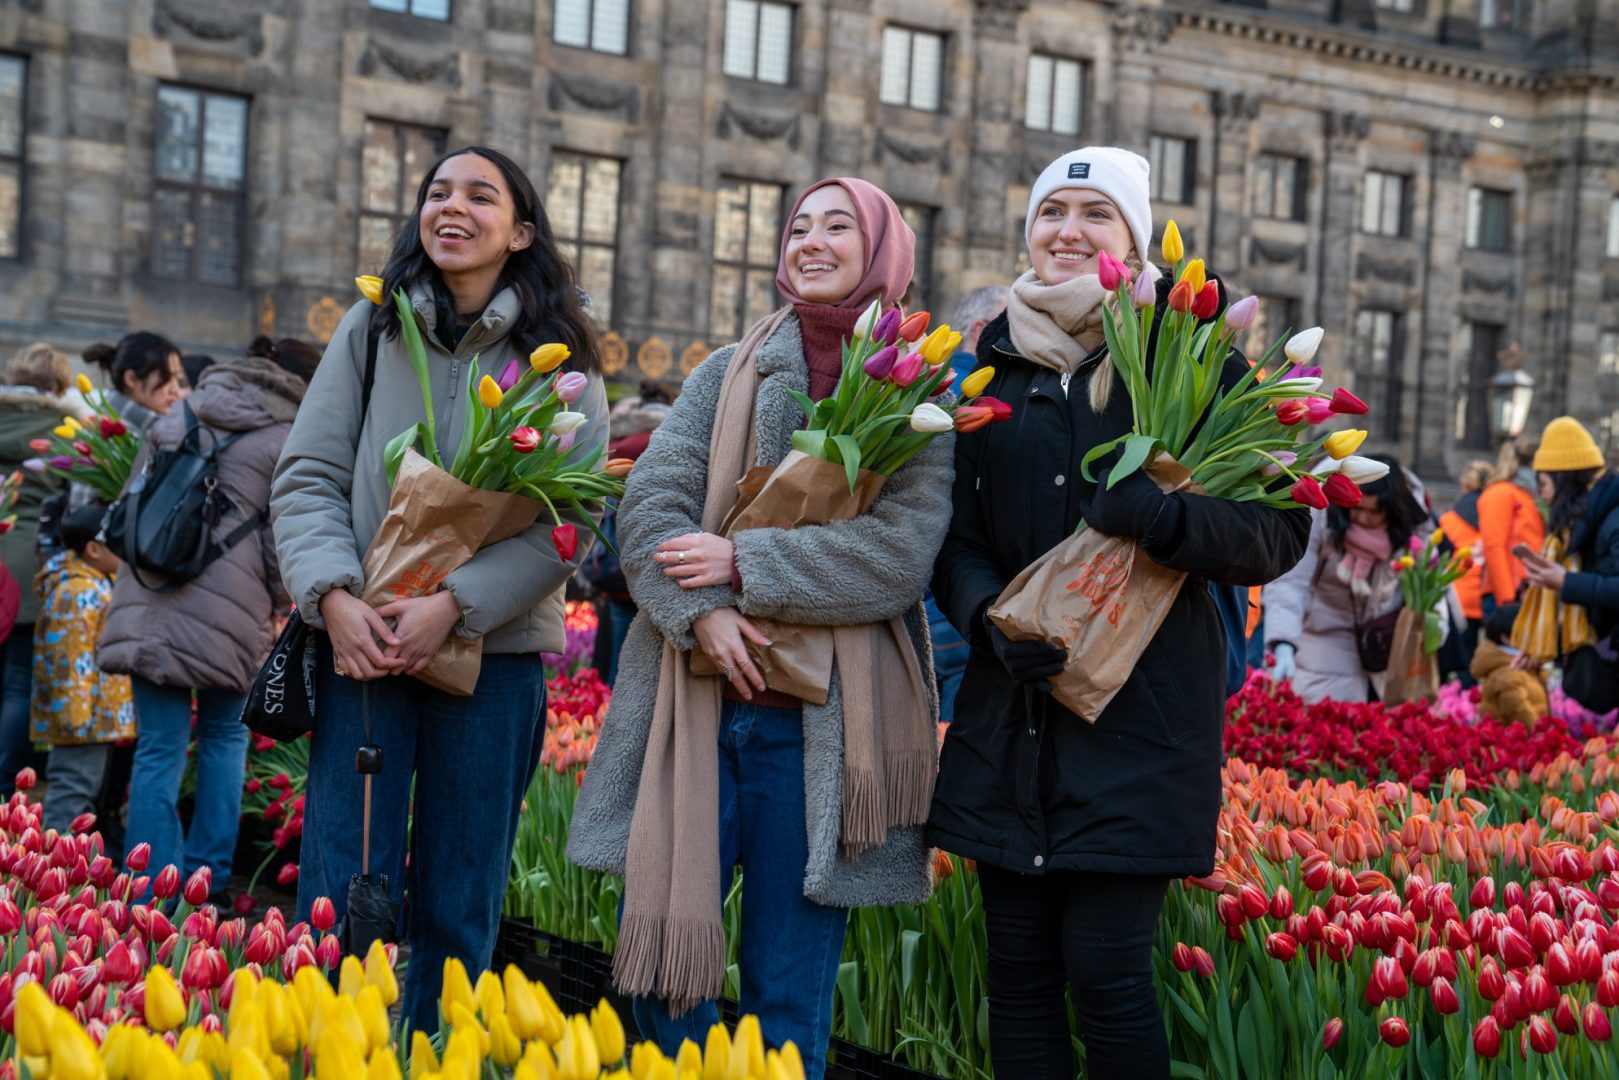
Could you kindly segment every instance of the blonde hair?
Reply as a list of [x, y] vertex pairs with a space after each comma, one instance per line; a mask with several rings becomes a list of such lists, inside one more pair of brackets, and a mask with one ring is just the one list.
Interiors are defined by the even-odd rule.
[[1463, 492], [1474, 492], [1482, 490], [1495, 477], [1496, 464], [1479, 458], [1466, 463], [1459, 478], [1459, 484]]
[[[1110, 355], [1104, 352], [1092, 373], [1087, 385], [1088, 400], [1093, 412], [1100, 415], [1107, 409], [1116, 380], [1116, 370]], [[1143, 259], [1133, 249], [1124, 261], [1134, 274], [1140, 274], [1144, 269]], [[1115, 302], [1115, 294], [1108, 294], [1103, 301], [1104, 305]]]
[[14, 386], [30, 386], [55, 395], [63, 394], [72, 383], [72, 368], [66, 355], [44, 342], [36, 342], [16, 351], [6, 370], [6, 384]]
[[1508, 439], [1501, 447], [1490, 482], [1501, 481], [1514, 481], [1524, 462], [1532, 460], [1539, 446], [1527, 439]]

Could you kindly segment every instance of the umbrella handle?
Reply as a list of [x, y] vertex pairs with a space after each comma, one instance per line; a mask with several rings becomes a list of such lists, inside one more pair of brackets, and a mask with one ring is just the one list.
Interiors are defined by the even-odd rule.
[[364, 805], [362, 827], [362, 874], [369, 878], [369, 860], [371, 829], [372, 774], [368, 773], [364, 776]]

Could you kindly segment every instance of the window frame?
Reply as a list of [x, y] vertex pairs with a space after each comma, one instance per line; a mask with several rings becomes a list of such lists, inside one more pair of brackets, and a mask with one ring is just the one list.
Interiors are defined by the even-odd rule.
[[[406, 133], [412, 130], [438, 136], [436, 154], [443, 154], [448, 147], [449, 133], [448, 129], [368, 115], [364, 119], [364, 125], [386, 125], [395, 132], [395, 160], [399, 164], [395, 206], [406, 206], [415, 200], [404, 197], [414, 190], [404, 173], [402, 140]], [[356, 223], [356, 264], [364, 266], [365, 260], [363, 250], [366, 220], [387, 218], [393, 220], [395, 232], [410, 219], [411, 209], [389, 214], [367, 208], [364, 199], [365, 184], [364, 163], [366, 140], [362, 134], [361, 151], [361, 195]], [[371, 268], [380, 272], [381, 267]]]
[[1374, 0], [1374, 9], [1379, 12], [1386, 12], [1399, 15], [1416, 15], [1420, 13], [1418, 8], [1419, 0]]
[[380, 6], [378, 0], [366, 0], [370, 9], [439, 23], [450, 24], [453, 20], [455, 0], [444, 0], [445, 6], [445, 13], [442, 17], [420, 14], [415, 9], [419, 0], [398, 0], [405, 5], [402, 11]]
[[[1466, 211], [1464, 243], [1468, 250], [1506, 254], [1513, 252], [1514, 237], [1513, 231], [1514, 192], [1509, 189], [1493, 188], [1478, 184], [1469, 186]], [[1503, 207], [1502, 226], [1503, 239], [1500, 247], [1484, 243], [1487, 211], [1492, 202], [1497, 202]]]
[[[796, 50], [798, 27], [798, 5], [787, 0], [726, 0], [725, 31], [721, 49], [721, 71], [726, 77], [773, 86], [793, 86], [797, 78]], [[787, 11], [788, 25], [788, 41], [785, 70], [781, 81], [760, 77], [762, 29], [765, 8], [779, 8]], [[731, 12], [733, 3], [745, 3], [753, 6], [755, 14], [753, 38], [751, 49], [751, 74], [739, 74], [726, 69], [725, 64], [731, 32]]]
[[[1411, 231], [1411, 195], [1414, 179], [1411, 175], [1377, 168], [1368, 168], [1363, 178], [1360, 219], [1357, 230], [1363, 234], [1393, 238], [1409, 238]], [[1381, 224], [1386, 215], [1387, 191], [1390, 181], [1397, 181], [1399, 202], [1395, 231], [1389, 232], [1382, 228]], [[1379, 228], [1366, 229], [1367, 210], [1374, 179], [1378, 190], [1378, 212]]]
[[[1078, 138], [1085, 128], [1085, 115], [1090, 79], [1090, 66], [1086, 61], [1073, 57], [1041, 52], [1030, 52], [1025, 65], [1025, 85], [1023, 125], [1026, 130]], [[1073, 65], [1078, 71], [1078, 99], [1076, 111], [1076, 128], [1072, 131], [1059, 130], [1055, 125], [1057, 97], [1057, 73], [1060, 65]], [[1046, 103], [1047, 115], [1047, 126], [1041, 127], [1030, 123], [1030, 110], [1033, 79], [1033, 65], [1040, 60], [1049, 62], [1052, 68], [1049, 90]]]
[[1597, 351], [1597, 376], [1619, 376], [1619, 326], [1603, 327], [1599, 332]]
[[[882, 63], [886, 63], [888, 33], [893, 30], [908, 35], [905, 75], [906, 91], [904, 101], [892, 101], [882, 96], [886, 70], [879, 65], [879, 103], [890, 107], [907, 108], [922, 112], [943, 115], [947, 110], [944, 81], [949, 52], [950, 34], [941, 31], [918, 27], [898, 22], [884, 24], [880, 57]], [[938, 81], [935, 88], [936, 104], [930, 107], [915, 104], [914, 81], [917, 42], [923, 36], [937, 39], [939, 43]]]
[[[1153, 133], [1149, 135], [1150, 197], [1158, 201], [1178, 206], [1191, 206], [1195, 204], [1198, 139], [1172, 134]], [[1164, 172], [1159, 151], [1161, 143], [1166, 147], [1172, 142], [1179, 142], [1183, 148], [1179, 198], [1173, 198], [1164, 193]]]
[[[621, 268], [617, 256], [622, 227], [625, 170], [628, 163], [624, 158], [554, 146], [547, 164], [545, 200], [547, 207], [551, 205], [553, 192], [552, 173], [560, 157], [581, 162], [581, 179], [576, 219], [580, 224], [577, 235], [565, 236], [556, 230], [555, 214], [547, 213], [552, 222], [553, 237], [559, 249], [570, 255], [574, 271], [576, 288], [584, 289], [579, 277], [585, 248], [607, 250], [612, 257], [612, 268], [606, 305], [608, 319], [597, 318], [598, 325], [604, 330], [612, 329], [612, 319], [618, 314], [616, 305]], [[583, 225], [585, 218], [587, 168], [590, 161], [611, 162], [617, 168], [617, 190], [613, 213], [613, 235], [610, 242], [586, 238]], [[591, 299], [592, 318], [599, 309], [597, 295], [587, 293]]]
[[[1500, 368], [1499, 355], [1508, 330], [1507, 324], [1468, 319], [1463, 321], [1467, 347], [1464, 354], [1467, 377], [1462, 389], [1466, 406], [1463, 428], [1457, 441], [1470, 448], [1488, 448], [1491, 441], [1489, 402], [1489, 383]], [[1479, 329], [1486, 329], [1493, 348], [1487, 350], [1481, 347]], [[1482, 434], [1478, 439], [1473, 438], [1476, 431]]]
[[1605, 257], [1611, 259], [1619, 259], [1619, 192], [1611, 195], [1609, 210], [1605, 250]]
[[[1523, 13], [1523, 6], [1520, 0], [1480, 0], [1478, 10], [1478, 24], [1481, 31], [1501, 31], [1510, 32], [1520, 30]], [[1487, 18], [1487, 7], [1495, 6], [1494, 19]]]
[[581, 45], [562, 41], [557, 38], [557, 3], [552, 3], [552, 25], [551, 42], [562, 47], [585, 50], [611, 56], [632, 56], [634, 48], [634, 0], [624, 0], [625, 11], [624, 46], [623, 51], [614, 51], [595, 47], [597, 6], [600, 0], [575, 0], [586, 5], [588, 14], [587, 22], [586, 43]]
[[[154, 207], [159, 192], [166, 189], [188, 191], [191, 199], [189, 219], [194, 229], [189, 255], [191, 265], [186, 276], [171, 276], [157, 271], [158, 239], [154, 216], [146, 268], [153, 279], [234, 289], [243, 287], [250, 258], [247, 250], [251, 131], [253, 120], [253, 97], [197, 84], [166, 80], [159, 81], [153, 100], [155, 106], [164, 88], [195, 94], [198, 99], [198, 138], [194, 178], [187, 184], [159, 175], [157, 157], [160, 132], [154, 123], [152, 150], [152, 203]], [[204, 192], [232, 195], [239, 203], [236, 232], [238, 263], [236, 280], [226, 283], [203, 277], [200, 272], [201, 247], [195, 232], [198, 210], [198, 197]], [[240, 100], [245, 107], [240, 155], [242, 178], [240, 186], [234, 189], [211, 186], [203, 182], [206, 154], [208, 100], [212, 97]]]
[[1387, 351], [1382, 371], [1368, 370], [1365, 375], [1377, 386], [1377, 397], [1370, 403], [1377, 413], [1384, 436], [1390, 441], [1400, 438], [1400, 414], [1404, 389], [1400, 371], [1406, 345], [1406, 313], [1395, 308], [1368, 306], [1356, 310], [1352, 330], [1353, 346], [1375, 361], [1377, 333], [1374, 326], [1370, 334], [1362, 333], [1362, 317], [1388, 317]]
[[[717, 340], [713, 323], [715, 278], [721, 270], [740, 272], [740, 286], [736, 309], [733, 313], [735, 330], [738, 337], [747, 328], [748, 276], [752, 271], [769, 271], [773, 278], [779, 261], [773, 244], [770, 262], [753, 263], [748, 260], [752, 237], [752, 189], [759, 187], [775, 188], [777, 196], [775, 235], [778, 239], [785, 224], [783, 216], [792, 208], [786, 197], [787, 185], [771, 180], [735, 175], [721, 175], [717, 191], [730, 184], [742, 185], [749, 191], [742, 238], [740, 259], [723, 258], [718, 251], [719, 218], [717, 212], [709, 236], [710, 275], [707, 319], [710, 340]], [[733, 331], [726, 328], [723, 336], [729, 339]]]
[[[935, 247], [939, 207], [927, 203], [902, 201], [897, 203], [903, 219], [908, 210], [919, 216], [923, 228], [918, 229], [916, 223], [906, 219], [916, 237], [916, 257], [911, 286], [907, 291], [914, 302], [906, 306], [908, 310], [932, 310], [930, 306], [935, 299]], [[919, 302], [914, 294], [918, 291], [922, 293]]]
[[0, 254], [0, 263], [21, 263], [26, 259], [29, 192], [27, 143], [30, 96], [29, 77], [31, 73], [31, 56], [25, 53], [0, 50], [0, 62], [14, 60], [21, 65], [21, 92], [18, 105], [18, 145], [16, 156], [0, 154], [0, 164], [14, 162], [17, 168], [18, 184], [15, 233], [16, 241], [16, 253], [11, 255]]
[[[1255, 164], [1260, 180], [1255, 186], [1249, 209], [1256, 218], [1281, 221], [1304, 222], [1308, 217], [1309, 159], [1298, 155], [1273, 151], [1261, 151]], [[1292, 172], [1289, 213], [1285, 215], [1276, 212], [1277, 197], [1282, 187], [1281, 167], [1285, 164], [1291, 164]], [[1268, 195], [1268, 209], [1260, 210], [1261, 193]]]

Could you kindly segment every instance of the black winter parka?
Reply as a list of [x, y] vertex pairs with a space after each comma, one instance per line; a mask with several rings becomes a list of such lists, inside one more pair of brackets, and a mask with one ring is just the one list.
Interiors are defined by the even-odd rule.
[[[1104, 350], [1098, 348], [1068, 380], [1016, 353], [1004, 314], [982, 333], [977, 358], [998, 371], [985, 392], [1012, 404], [1012, 418], [957, 439], [953, 521], [937, 563], [932, 586], [941, 609], [971, 644], [971, 656], [944, 744], [928, 835], [934, 846], [1002, 868], [1038, 874], [1057, 869], [1176, 876], [1207, 874], [1213, 867], [1223, 751], [1226, 639], [1207, 583], [1260, 586], [1292, 568], [1305, 551], [1311, 519], [1306, 509], [1278, 509], [1185, 494], [1184, 532], [1172, 550], [1148, 552], [1160, 563], [1190, 575], [1165, 620], [1121, 690], [1093, 724], [1068, 711], [1044, 692], [1015, 683], [992, 652], [982, 623], [985, 610], [1019, 572], [1074, 531], [1094, 487], [1081, 476], [1080, 460], [1091, 448], [1131, 429], [1131, 403], [1120, 380], [1100, 416], [1089, 405], [1087, 383]], [[1228, 387], [1247, 371], [1246, 361], [1234, 353], [1221, 377]]]

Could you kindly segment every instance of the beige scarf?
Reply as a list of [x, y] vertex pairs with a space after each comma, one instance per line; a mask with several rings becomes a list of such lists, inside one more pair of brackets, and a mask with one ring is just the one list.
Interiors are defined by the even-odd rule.
[[[1008, 305], [1009, 328], [1014, 346], [1025, 359], [1063, 374], [1074, 372], [1103, 339], [1103, 304], [1112, 293], [1104, 289], [1096, 275], [1082, 275], [1054, 285], [1045, 285], [1032, 270], [1028, 270], [1013, 283]], [[1161, 276], [1156, 267], [1149, 263], [1141, 269], [1155, 281]]]
[[[627, 850], [624, 907], [614, 965], [614, 981], [624, 993], [665, 998], [675, 1016], [722, 992], [726, 963], [719, 859], [717, 738], [722, 706], [722, 679], [692, 675], [689, 656], [664, 642], [656, 704], [645, 753]], [[844, 752], [842, 847], [851, 855], [881, 844], [890, 828], [926, 821], [937, 764], [936, 738], [919, 663], [900, 619], [831, 630], [843, 700]], [[738, 499], [738, 485], [757, 455], [753, 415], [761, 381], [756, 353], [791, 311], [784, 309], [752, 326], [740, 343], [726, 373], [713, 422], [702, 530], [716, 533]], [[803, 799], [803, 792], [783, 793], [781, 797]]]

